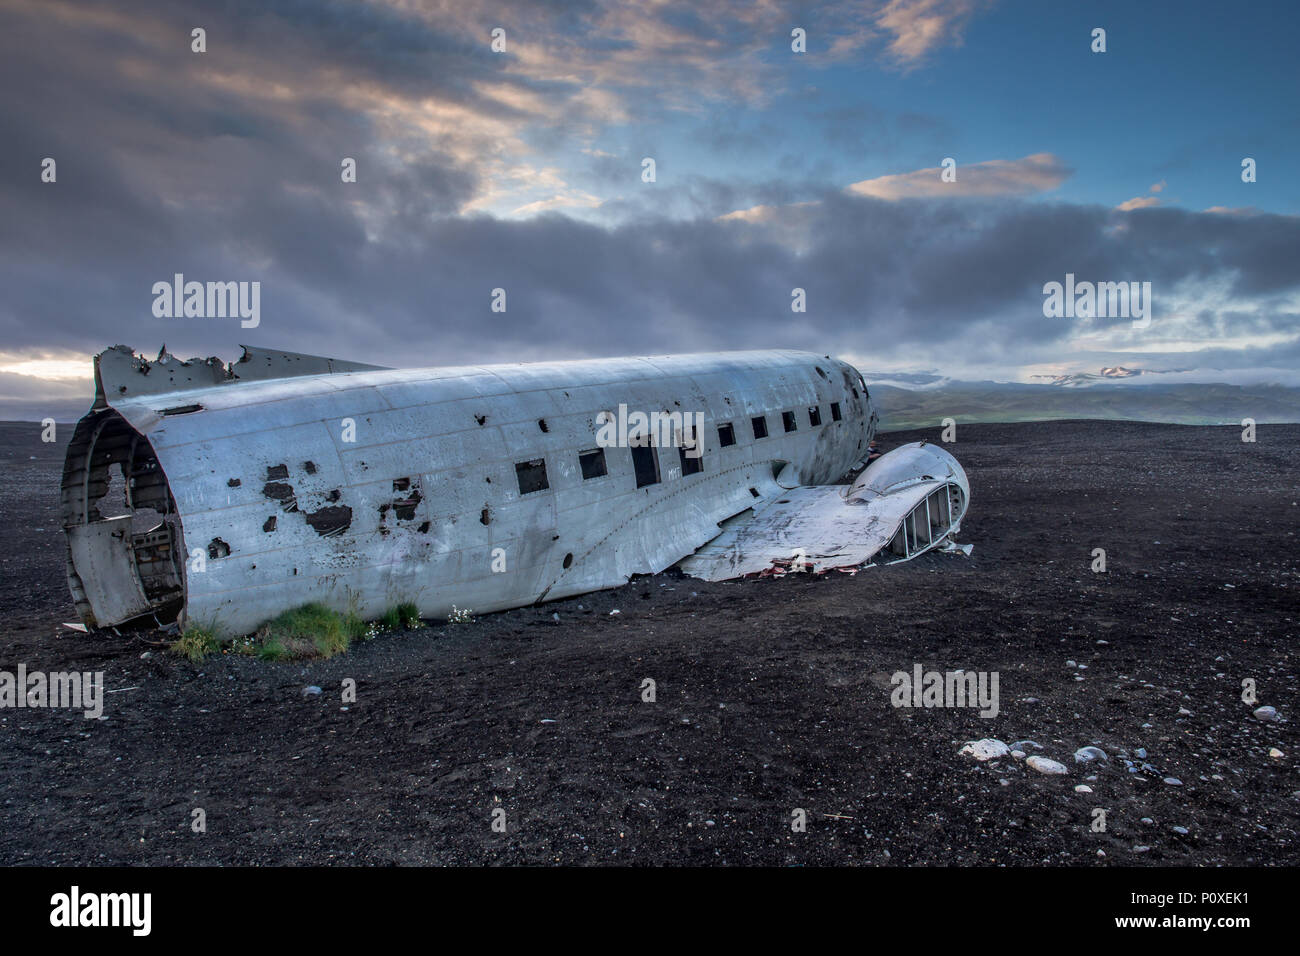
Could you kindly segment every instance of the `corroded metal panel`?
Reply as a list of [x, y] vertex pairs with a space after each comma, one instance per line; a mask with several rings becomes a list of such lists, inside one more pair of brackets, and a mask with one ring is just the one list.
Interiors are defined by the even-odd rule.
[[76, 526], [69, 530], [69, 547], [72, 559], [82, 571], [84, 599], [90, 606], [94, 622], [109, 625], [130, 619], [150, 611], [150, 604], [135, 570], [131, 546], [132, 520], [129, 515], [108, 519], [91, 524]]

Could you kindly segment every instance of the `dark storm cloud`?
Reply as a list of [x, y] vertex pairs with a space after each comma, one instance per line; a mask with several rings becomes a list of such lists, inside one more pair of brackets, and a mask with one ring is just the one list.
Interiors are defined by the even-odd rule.
[[[7, 348], [93, 352], [120, 341], [151, 352], [165, 341], [176, 353], [235, 355], [237, 341], [402, 366], [778, 345], [885, 358], [931, 368], [953, 357], [1005, 365], [1059, 359], [1078, 324], [1042, 317], [1042, 286], [1071, 272], [1090, 281], [1150, 281], [1160, 305], [1183, 281], [1218, 282], [1238, 297], [1232, 311], [1180, 319], [1228, 336], [1292, 331], [1297, 219], [1271, 215], [1231, 216], [1152, 208], [1124, 214], [1101, 208], [1001, 200], [889, 202], [820, 189], [807, 180], [741, 186], [700, 176], [666, 158], [656, 185], [638, 183], [641, 152], [591, 158], [593, 169], [631, 182], [602, 225], [552, 213], [521, 221], [458, 212], [486, 189], [492, 147], [531, 106], [525, 94], [552, 88], [554, 80], [507, 77], [486, 51], [486, 36], [440, 29], [393, 6], [280, 2], [207, 7], [199, 18], [166, 4], [19, 5], [0, 28], [0, 219], [1, 330]], [[152, 285], [179, 272], [198, 280], [261, 280], [262, 325], [246, 331], [233, 319], [159, 319], [151, 315]], [[547, 16], [586, 23], [593, 10], [581, 5], [506, 10], [502, 22]], [[189, 53], [189, 28], [200, 23], [209, 30], [208, 54]], [[58, 184], [38, 181], [43, 156], [59, 159]], [[357, 184], [338, 181], [342, 155], [359, 161]], [[807, 289], [808, 313], [789, 310], [794, 287]], [[506, 289], [508, 312], [490, 312], [491, 290]], [[562, 129], [580, 116], [564, 105], [549, 120]], [[504, 84], [507, 95], [492, 98], [475, 81]], [[720, 220], [755, 205], [767, 210]], [[720, 137], [745, 135], [723, 124]]]

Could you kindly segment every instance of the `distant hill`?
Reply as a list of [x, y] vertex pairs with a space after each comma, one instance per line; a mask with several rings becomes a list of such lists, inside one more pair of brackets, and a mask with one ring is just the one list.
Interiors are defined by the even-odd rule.
[[[1049, 384], [1031, 384], [951, 381], [934, 378], [937, 384], [914, 388], [872, 383], [871, 375], [866, 377], [880, 416], [882, 430], [896, 430], [936, 426], [947, 416], [959, 422], [1004, 422], [1067, 419], [1114, 419], [1184, 424], [1239, 424], [1244, 417], [1260, 423], [1300, 423], [1300, 388], [1272, 385], [1191, 384], [1187, 383], [1142, 385], [1095, 380], [1093, 376], [1068, 376]], [[91, 407], [91, 397], [38, 402], [0, 400], [0, 419], [36, 421], [48, 416], [62, 422], [75, 422]]]
[[1237, 424], [1247, 417], [1259, 423], [1300, 423], [1300, 388], [1275, 385], [1182, 384], [1160, 385], [1092, 384], [1084, 388], [1063, 388], [1056, 385], [950, 382], [931, 388], [914, 390], [885, 385], [869, 385], [872, 397], [881, 417], [881, 429], [892, 430], [936, 426], [947, 416], [959, 422], [1004, 422], [1061, 419], [1116, 419], [1184, 424]]

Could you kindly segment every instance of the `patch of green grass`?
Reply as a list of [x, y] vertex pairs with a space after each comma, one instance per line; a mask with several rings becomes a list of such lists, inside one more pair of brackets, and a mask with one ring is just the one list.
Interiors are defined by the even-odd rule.
[[422, 625], [418, 608], [415, 604], [407, 602], [390, 609], [381, 617], [379, 622], [381, 629], [390, 631], [419, 629]]
[[350, 640], [365, 640], [374, 636], [367, 621], [352, 607], [343, 617], [343, 626]]
[[[347, 650], [353, 636], [358, 636], [357, 627], [360, 619], [351, 613], [345, 616], [318, 603], [311, 603], [283, 613], [263, 626], [258, 633], [259, 643], [258, 656], [266, 660], [276, 660], [332, 657]], [[360, 622], [360, 627], [364, 633], [364, 622]]]
[[218, 651], [220, 647], [220, 642], [211, 628], [191, 624], [169, 648], [172, 652], [182, 656], [195, 663], [199, 662]]

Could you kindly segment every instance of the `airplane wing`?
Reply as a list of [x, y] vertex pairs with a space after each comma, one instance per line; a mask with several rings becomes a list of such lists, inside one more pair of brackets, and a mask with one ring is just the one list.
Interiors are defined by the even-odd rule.
[[969, 485], [963, 469], [947, 451], [922, 441], [899, 447], [884, 455], [866, 469], [851, 486], [807, 486], [788, 489], [724, 523], [720, 534], [679, 564], [686, 573], [705, 580], [718, 581], [756, 574], [855, 568], [879, 556], [886, 563], [905, 560], [937, 547], [948, 547], [965, 512], [969, 498]]

